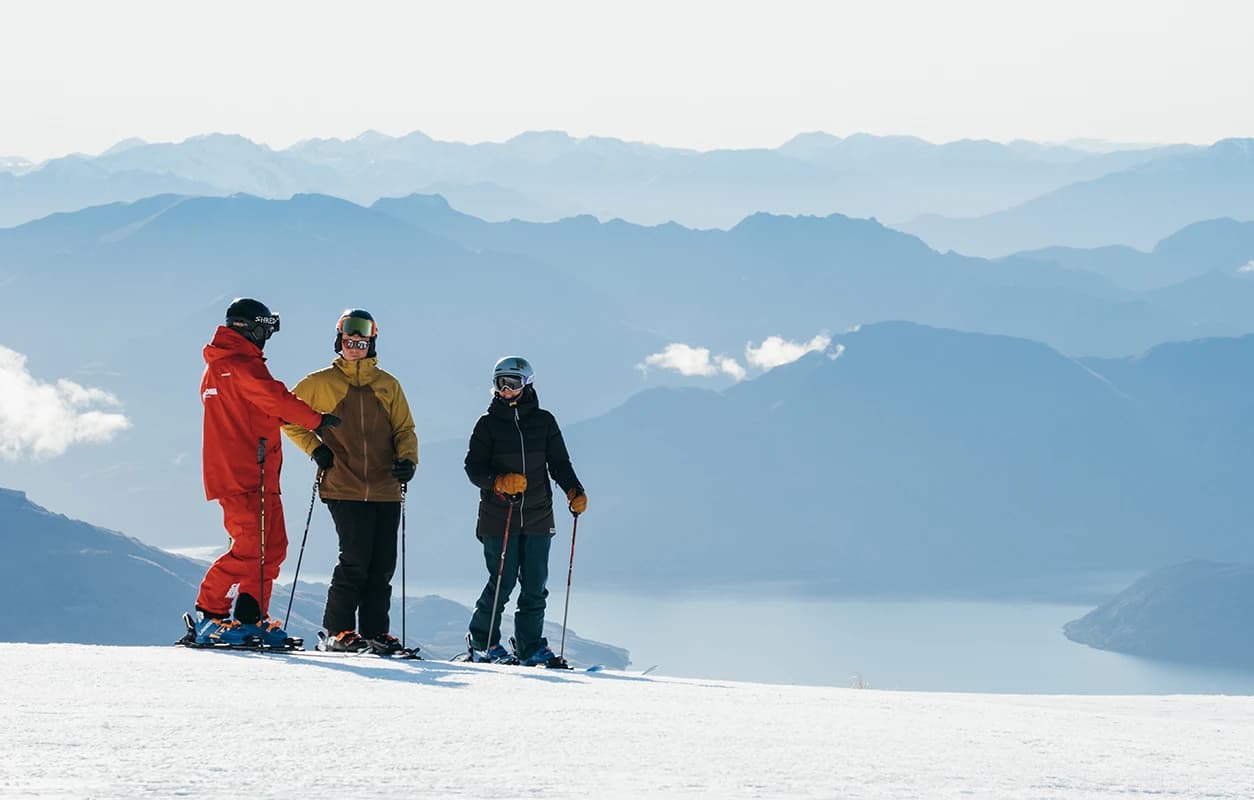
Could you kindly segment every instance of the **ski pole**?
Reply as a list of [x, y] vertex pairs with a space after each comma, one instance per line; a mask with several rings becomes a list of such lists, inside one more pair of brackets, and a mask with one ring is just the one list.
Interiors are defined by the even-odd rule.
[[573, 563], [577, 530], [577, 525], [579, 514], [575, 512], [573, 521], [571, 547], [566, 588], [565, 605], [562, 627], [562, 635], [559, 655], [564, 661], [564, 647], [566, 635], [573, 568]]
[[310, 525], [318, 489], [324, 473], [319, 469], [316, 473], [305, 527], [295, 572], [292, 582], [292, 586], [288, 605], [282, 628], [287, 629], [302, 560]]
[[407, 648], [406, 618], [406, 512], [407, 483], [401, 483], [401, 550], [402, 584], [401, 590], [402, 598], [402, 646]]
[[488, 639], [486, 647], [490, 650], [491, 644], [491, 635], [496, 623], [496, 614], [498, 606], [500, 586], [503, 574], [510, 531], [514, 501], [511, 496], [509, 501], [501, 554], [496, 579], [496, 586], [493, 601], [488, 632]]
[[265, 484], [264, 476], [265, 468], [265, 452], [266, 438], [260, 437], [257, 455], [260, 476], [259, 511], [260, 528], [259, 535], [259, 611], [263, 619], [267, 616], [266, 612], [265, 589], [265, 514], [264, 510]]

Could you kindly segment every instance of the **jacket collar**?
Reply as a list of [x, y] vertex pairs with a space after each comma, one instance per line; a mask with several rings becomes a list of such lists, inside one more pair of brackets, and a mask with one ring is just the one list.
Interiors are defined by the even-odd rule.
[[538, 398], [533, 385], [528, 385], [518, 397], [511, 401], [507, 401], [494, 393], [493, 399], [488, 408], [489, 413], [512, 418], [516, 408], [520, 416], [525, 416], [539, 407]]
[[333, 365], [348, 378], [350, 384], [358, 386], [366, 385], [372, 381], [378, 372], [377, 356], [364, 358], [354, 362], [349, 361], [341, 356], [334, 360]]

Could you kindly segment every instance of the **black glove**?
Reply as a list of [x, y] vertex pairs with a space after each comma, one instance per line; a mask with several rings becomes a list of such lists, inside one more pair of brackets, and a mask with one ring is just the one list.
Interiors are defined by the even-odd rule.
[[320, 434], [326, 430], [337, 427], [341, 424], [342, 420], [333, 414], [325, 413], [322, 414], [320, 423], [314, 432]]
[[414, 476], [416, 469], [416, 464], [408, 459], [402, 459], [393, 461], [391, 472], [392, 476], [402, 484], [407, 484]]
[[333, 466], [334, 460], [334, 455], [332, 450], [325, 444], [320, 444], [310, 455], [320, 469], [325, 470], [329, 469]]

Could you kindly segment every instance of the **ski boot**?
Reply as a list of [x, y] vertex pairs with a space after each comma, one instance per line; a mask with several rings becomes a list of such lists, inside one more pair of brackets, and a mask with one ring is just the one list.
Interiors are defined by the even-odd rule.
[[256, 646], [259, 642], [259, 638], [250, 632], [238, 621], [226, 618], [210, 616], [201, 612], [199, 620], [193, 620], [191, 615], [184, 615], [185, 623], [189, 625], [192, 646], [205, 647], [226, 646], [237, 647]]
[[557, 655], [546, 645], [540, 647], [527, 657], [519, 659], [518, 663], [523, 666], [542, 666], [546, 668], [557, 669], [571, 669], [568, 663], [562, 658]]
[[360, 653], [369, 649], [369, 644], [353, 630], [346, 630], [334, 635], [322, 631], [318, 632], [319, 641], [315, 648], [320, 651], [331, 652]]
[[398, 638], [388, 633], [383, 633], [365, 639], [372, 653], [380, 656], [406, 658], [419, 659], [417, 652], [419, 647], [406, 648]]
[[499, 642], [490, 646], [487, 650], [475, 649], [469, 632], [466, 637], [467, 647], [467, 655], [464, 660], [479, 663], [518, 664], [517, 659], [514, 654], [502, 646]]
[[279, 621], [272, 618], [266, 617], [251, 625], [245, 624], [244, 630], [255, 629], [262, 646], [271, 649], [277, 649], [298, 650], [303, 649], [303, 639], [296, 637], [290, 637], [281, 625]]

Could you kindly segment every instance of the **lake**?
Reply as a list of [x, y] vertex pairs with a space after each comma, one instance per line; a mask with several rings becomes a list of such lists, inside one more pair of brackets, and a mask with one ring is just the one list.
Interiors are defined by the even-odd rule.
[[[571, 600], [570, 627], [584, 636], [629, 648], [635, 670], [656, 666], [655, 673], [674, 676], [766, 682], [850, 686], [859, 681], [873, 688], [962, 692], [1104, 694], [1254, 693], [1254, 673], [1162, 663], [1093, 649], [1065, 639], [1061, 625], [1090, 611], [1091, 606], [922, 600], [898, 601], [801, 598], [782, 596], [720, 593], [640, 597], [627, 594], [582, 591], [576, 586]], [[551, 591], [548, 619], [561, 624], [564, 584]]]

